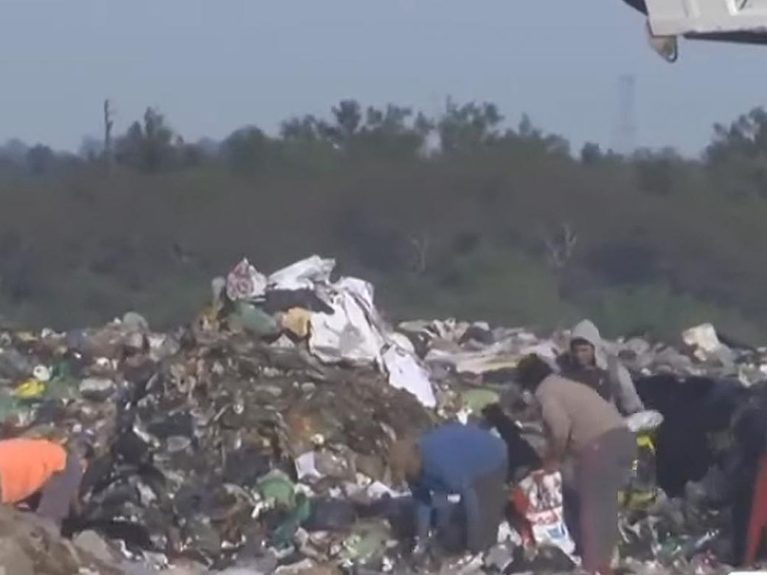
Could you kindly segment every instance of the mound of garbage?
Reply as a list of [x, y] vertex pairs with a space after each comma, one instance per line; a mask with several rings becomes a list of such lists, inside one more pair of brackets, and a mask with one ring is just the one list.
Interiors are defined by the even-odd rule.
[[[145, 573], [160, 569], [190, 572], [323, 574], [409, 572], [407, 552], [411, 500], [391, 485], [385, 455], [393, 440], [418, 434], [445, 420], [485, 419], [492, 413], [502, 437], [504, 422], [520, 432], [529, 446], [541, 450], [542, 429], [533, 404], [514, 382], [514, 366], [529, 352], [554, 361], [566, 342], [563, 333], [544, 338], [524, 329], [491, 328], [488, 324], [447, 321], [415, 321], [389, 327], [375, 308], [373, 285], [355, 278], [331, 279], [335, 262], [315, 256], [265, 277], [244, 259], [227, 277], [213, 280], [213, 303], [190, 325], [168, 333], [155, 333], [144, 318], [132, 312], [102, 327], [68, 332], [0, 330], [0, 416], [3, 437], [46, 437], [65, 443], [69, 437], [86, 437], [96, 453], [83, 481], [84, 512], [64, 527], [72, 542], [47, 533], [43, 553], [39, 537], [25, 532], [22, 537], [36, 541], [0, 551], [0, 566], [13, 573]], [[713, 489], [711, 436], [728, 432], [729, 416], [767, 376], [767, 351], [729, 342], [708, 324], [686, 331], [680, 348], [636, 338], [607, 343], [633, 373], [645, 404], [664, 414], [657, 441], [658, 490], [648, 505], [627, 509], [621, 521], [623, 566], [638, 572], [716, 572], [727, 570], [716, 547], [726, 538], [726, 520], [695, 502], [693, 490]], [[505, 522], [499, 532], [499, 545], [471, 563], [457, 565], [448, 557], [434, 571], [507, 573], [574, 569], [567, 533], [531, 533]], [[517, 482], [526, 493], [557, 488], [530, 483], [529, 461], [520, 461]], [[30, 516], [1, 512], [0, 525], [26, 525]], [[46, 556], [55, 567], [39, 567]]]

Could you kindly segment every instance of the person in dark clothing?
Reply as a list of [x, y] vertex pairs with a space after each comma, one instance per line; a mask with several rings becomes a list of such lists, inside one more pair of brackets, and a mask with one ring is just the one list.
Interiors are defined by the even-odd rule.
[[495, 429], [506, 444], [508, 465], [507, 481], [518, 481], [524, 477], [531, 471], [541, 468], [542, 462], [535, 450], [523, 437], [521, 429], [516, 422], [505, 414], [500, 404], [496, 403], [487, 406], [481, 411], [485, 423]]
[[549, 442], [549, 452], [544, 461], [544, 468], [550, 471], [558, 469], [563, 458], [571, 454], [575, 461], [575, 486], [578, 496], [579, 548], [585, 569], [591, 573], [604, 575], [612, 572], [610, 564], [618, 539], [618, 493], [628, 477], [636, 450], [635, 438], [614, 406], [605, 400], [590, 387], [555, 374], [550, 366], [536, 355], [529, 355], [519, 363], [517, 377], [521, 384], [533, 393], [540, 404]]
[[711, 467], [719, 465], [721, 449], [714, 449], [712, 445], [729, 436], [734, 414], [739, 406], [743, 405], [751, 393], [737, 380], [724, 380], [707, 377], [690, 377], [680, 378], [671, 374], [658, 374], [637, 379], [637, 388], [647, 408], [660, 412], [664, 419], [655, 437], [657, 478], [658, 484], [669, 497], [681, 497], [688, 482], [699, 482]]
[[763, 549], [767, 525], [767, 398], [763, 392], [754, 396], [733, 416], [732, 433], [733, 442], [722, 465], [724, 477], [721, 483], [722, 492], [718, 494], [718, 498], [709, 499], [709, 503], [721, 505], [731, 504], [732, 562], [739, 566], [751, 566]]
[[482, 552], [497, 542], [497, 533], [506, 505], [505, 481], [507, 470], [507, 454], [504, 442], [492, 434], [473, 425], [448, 424], [428, 432], [417, 439], [407, 439], [396, 442], [391, 448], [389, 462], [394, 483], [408, 482], [416, 502], [416, 545], [414, 551], [415, 556], [423, 554], [429, 545], [433, 517], [436, 513], [436, 528], [438, 534], [444, 529], [450, 518], [448, 495], [460, 495], [465, 519], [465, 547], [472, 553]]

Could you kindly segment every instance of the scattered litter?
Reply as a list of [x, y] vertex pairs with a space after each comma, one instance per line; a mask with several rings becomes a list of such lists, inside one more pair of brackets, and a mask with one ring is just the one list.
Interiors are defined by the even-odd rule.
[[[91, 547], [74, 555], [51, 546], [50, 561], [73, 562], [71, 572], [126, 573], [276, 573], [316, 574], [406, 572], [409, 568], [394, 518], [410, 497], [391, 486], [386, 457], [393, 440], [416, 436], [444, 420], [481, 420], [489, 406], [503, 406], [521, 437], [540, 454], [542, 429], [535, 404], [515, 384], [515, 366], [526, 353], [537, 353], [552, 363], [564, 350], [562, 333], [540, 338], [529, 330], [453, 320], [410, 321], [391, 328], [375, 308], [373, 285], [358, 278], [333, 279], [335, 260], [314, 256], [266, 276], [245, 259], [214, 285], [214, 301], [203, 322], [168, 333], [154, 333], [144, 318], [132, 312], [104, 326], [67, 332], [0, 331], [0, 420], [3, 436], [29, 435], [64, 440], [87, 433], [96, 455], [84, 481], [84, 504], [79, 539], [70, 545]], [[683, 573], [715, 573], [723, 565], [714, 558], [715, 544], [729, 537], [720, 516], [702, 506], [700, 492], [712, 493], [716, 472], [706, 450], [726, 451], [728, 444], [711, 440], [729, 433], [730, 416], [767, 377], [767, 350], [735, 345], [706, 323], [684, 333], [685, 350], [638, 338], [606, 343], [632, 373], [648, 410], [629, 417], [626, 424], [637, 434], [639, 457], [626, 491], [621, 523], [621, 566], [648, 573], [672, 567]], [[569, 570], [576, 564], [573, 541], [564, 522], [562, 475], [526, 471], [510, 487], [524, 523], [510, 517], [499, 528], [498, 543], [482, 557], [444, 557], [443, 568], [458, 573]], [[699, 470], [664, 443], [669, 428], [682, 451]], [[0, 510], [0, 524], [11, 514], [19, 526], [27, 523], [11, 510]], [[679, 479], [682, 488], [666, 496], [661, 487]], [[110, 551], [131, 559], [109, 566]]]

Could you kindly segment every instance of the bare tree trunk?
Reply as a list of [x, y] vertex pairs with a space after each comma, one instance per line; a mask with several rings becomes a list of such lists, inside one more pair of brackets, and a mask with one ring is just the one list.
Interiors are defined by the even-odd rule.
[[113, 153], [112, 135], [113, 123], [113, 111], [111, 107], [109, 99], [105, 99], [103, 111], [104, 119], [104, 161], [108, 173], [111, 172], [114, 158]]
[[544, 240], [548, 257], [550, 263], [558, 272], [565, 268], [572, 256], [577, 243], [577, 236], [570, 225], [564, 222], [555, 233], [546, 234]]
[[415, 261], [415, 273], [422, 274], [426, 272], [428, 266], [429, 238], [428, 234], [424, 233], [419, 236], [410, 237], [410, 242], [414, 249]]

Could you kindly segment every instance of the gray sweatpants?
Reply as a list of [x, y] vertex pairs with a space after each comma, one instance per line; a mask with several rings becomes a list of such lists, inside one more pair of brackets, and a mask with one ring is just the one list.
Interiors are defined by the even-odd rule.
[[487, 549], [497, 543], [498, 529], [504, 517], [507, 504], [506, 489], [507, 464], [504, 460], [503, 465], [474, 479], [473, 486], [477, 496], [480, 520], [480, 530], [476, 535], [475, 541], [469, 541], [467, 527], [465, 510], [462, 504], [458, 505], [443, 503], [441, 507], [435, 509], [436, 521], [436, 530], [439, 543], [448, 552], [461, 552], [468, 549], [473, 552], [479, 552]]
[[483, 551], [496, 544], [498, 540], [498, 530], [501, 522], [503, 521], [507, 504], [506, 484], [507, 466], [504, 460], [504, 465], [495, 470], [481, 476], [475, 480], [474, 487], [478, 497], [480, 518], [482, 518], [482, 530], [476, 542], [477, 547], [474, 552]]
[[69, 452], [65, 470], [53, 475], [43, 487], [40, 493], [40, 499], [36, 509], [36, 513], [59, 524], [68, 517], [73, 503], [78, 495], [84, 471], [78, 457]]
[[577, 454], [575, 465], [575, 478], [578, 497], [578, 516], [580, 545], [584, 569], [593, 573], [609, 566], [614, 551], [618, 540], [618, 493], [627, 480], [636, 452], [636, 441], [634, 436], [628, 429], [620, 428], [606, 433], [593, 441]]

